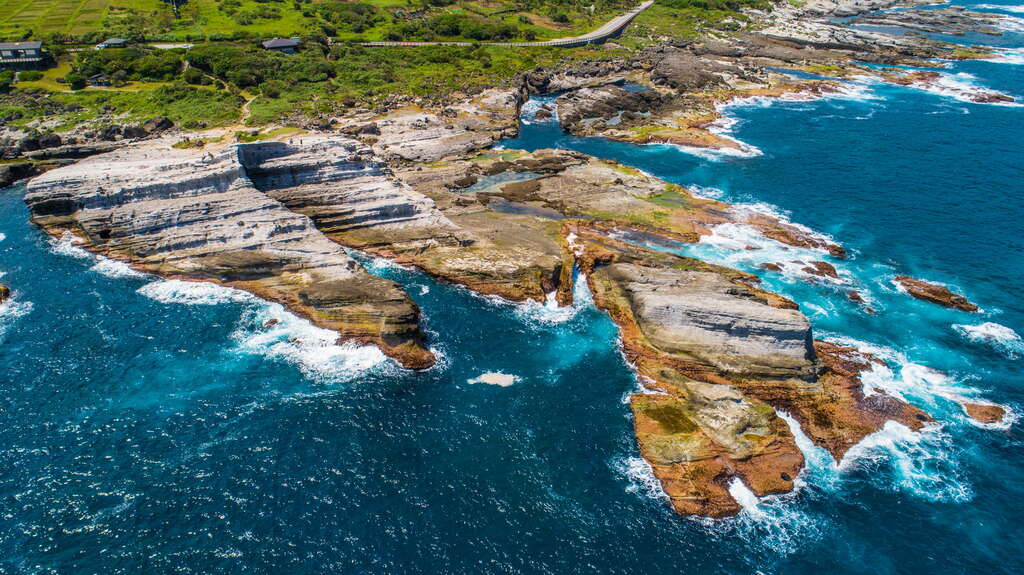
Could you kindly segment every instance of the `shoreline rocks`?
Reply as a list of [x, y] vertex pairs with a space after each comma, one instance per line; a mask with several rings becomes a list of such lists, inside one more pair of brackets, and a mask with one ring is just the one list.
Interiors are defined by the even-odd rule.
[[[355, 142], [340, 140], [335, 148], [293, 147], [278, 142], [244, 145], [226, 145], [211, 151], [172, 149], [170, 138], [124, 148], [48, 172], [30, 181], [25, 197], [33, 222], [57, 237], [69, 232], [84, 241], [89, 250], [126, 262], [138, 269], [164, 277], [221, 283], [278, 303], [315, 324], [337, 332], [340, 339], [376, 345], [407, 368], [428, 368], [434, 361], [419, 327], [419, 309], [395, 282], [370, 275], [338, 245], [324, 237], [307, 217], [293, 212], [254, 184], [249, 170], [258, 171], [261, 164], [294, 155], [308, 161], [317, 151], [352, 163], [354, 173], [361, 173]], [[351, 172], [336, 172], [331, 176], [343, 181]]]
[[955, 293], [942, 285], [906, 276], [901, 274], [893, 280], [911, 296], [917, 299], [952, 309], [973, 313], [979, 312], [979, 308], [965, 297]]
[[1002, 423], [1007, 413], [1006, 408], [995, 404], [961, 401], [961, 404], [966, 414], [972, 419], [980, 423], [991, 424]]
[[577, 268], [586, 276], [597, 307], [606, 311], [620, 328], [624, 354], [637, 370], [642, 385], [658, 394], [639, 392], [630, 398], [639, 447], [678, 513], [719, 517], [737, 514], [740, 508], [726, 488], [737, 477], [758, 496], [790, 491], [804, 460], [787, 425], [774, 410], [785, 410], [796, 419], [812, 442], [826, 449], [838, 460], [859, 441], [892, 419], [916, 431], [932, 420], [925, 412], [881, 391], [865, 396], [859, 375], [881, 361], [852, 349], [813, 340], [809, 324], [793, 302], [756, 287], [757, 279], [748, 274], [609, 238], [601, 229], [578, 221], [564, 224]]

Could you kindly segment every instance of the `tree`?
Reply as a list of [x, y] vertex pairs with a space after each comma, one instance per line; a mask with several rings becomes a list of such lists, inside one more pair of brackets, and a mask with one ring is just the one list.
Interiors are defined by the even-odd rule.
[[87, 84], [87, 79], [83, 74], [76, 72], [71, 72], [66, 77], [66, 81], [72, 90], [80, 90], [85, 88]]

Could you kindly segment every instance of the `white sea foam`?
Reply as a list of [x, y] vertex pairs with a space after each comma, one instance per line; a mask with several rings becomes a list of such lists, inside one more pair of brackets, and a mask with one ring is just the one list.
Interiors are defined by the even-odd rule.
[[[551, 123], [558, 122], [557, 107], [550, 105], [553, 101], [546, 99], [531, 98], [521, 106], [520, 117], [521, 122], [528, 125], [538, 123]], [[537, 112], [547, 104], [551, 112], [550, 118], [540, 120], [536, 119]]]
[[728, 487], [730, 495], [741, 505], [741, 513], [736, 517], [724, 520], [693, 518], [711, 537], [730, 536], [739, 536], [749, 544], [766, 552], [787, 556], [803, 546], [811, 544], [821, 536], [823, 527], [828, 521], [824, 518], [812, 516], [796, 502], [801, 496], [796, 492], [783, 495], [758, 498], [739, 478], [733, 478]]
[[1024, 49], [997, 49], [992, 57], [984, 59], [985, 61], [998, 63], [1002, 63], [1016, 65], [1024, 65]]
[[1024, 13], [1024, 5], [1015, 5], [993, 4], [979, 4], [972, 7], [978, 9], [998, 10], [1017, 13]]
[[103, 257], [97, 256], [97, 263], [90, 268], [91, 270], [111, 278], [144, 278], [151, 277], [146, 274], [132, 269], [128, 264], [124, 262]]
[[66, 232], [59, 238], [49, 238], [52, 253], [95, 262], [90, 270], [112, 278], [146, 278], [151, 276], [133, 269], [126, 263], [105, 257], [88, 251], [80, 246], [86, 242], [70, 232]]
[[163, 303], [170, 303], [190, 305], [217, 305], [231, 302], [238, 303], [255, 303], [261, 301], [253, 295], [243, 291], [207, 282], [193, 282], [178, 280], [167, 280], [161, 279], [146, 284], [138, 289], [137, 293]]
[[[297, 365], [306, 376], [318, 382], [338, 382], [350, 380], [386, 362], [386, 357], [378, 347], [349, 343], [337, 344], [338, 334], [333, 331], [317, 327], [308, 321], [291, 314], [281, 304], [261, 302], [244, 312], [238, 327], [231, 335], [239, 352], [257, 354], [270, 358], [281, 359]], [[207, 295], [198, 299], [204, 304], [214, 300], [231, 302], [230, 295]]]
[[828, 341], [853, 348], [882, 360], [883, 364], [872, 363], [871, 368], [861, 374], [864, 395], [876, 394], [876, 389], [880, 389], [889, 395], [929, 407], [932, 412], [946, 410], [952, 406], [947, 402], [960, 403], [977, 394], [978, 390], [963, 384], [947, 374], [909, 360], [904, 354], [893, 349], [846, 337], [825, 337]]
[[668, 497], [654, 473], [649, 463], [641, 457], [637, 456], [614, 458], [611, 463], [612, 468], [627, 481], [626, 492], [636, 494], [663, 503], [668, 501]]
[[6, 239], [6, 235], [1, 232], [0, 233], [0, 241], [2, 241]]
[[484, 384], [502, 387], [509, 387], [520, 381], [520, 377], [498, 371], [496, 372], [486, 372], [474, 378], [468, 379], [466, 383], [473, 384]]
[[156, 280], [138, 288], [138, 293], [162, 303], [192, 305], [217, 305], [231, 303], [247, 304], [240, 323], [231, 336], [240, 352], [260, 354], [266, 357], [281, 359], [296, 364], [304, 374], [314, 380], [332, 382], [349, 380], [384, 362], [387, 358], [378, 347], [349, 343], [337, 344], [338, 334], [333, 331], [317, 327], [307, 320], [291, 314], [281, 304], [266, 302], [247, 292], [207, 282], [189, 282], [178, 280]]
[[985, 343], [1011, 359], [1018, 359], [1024, 352], [1024, 339], [1011, 328], [994, 322], [987, 322], [977, 325], [955, 324], [951, 327], [969, 340], [980, 343]]
[[811, 262], [827, 259], [825, 250], [790, 246], [769, 238], [753, 227], [747, 224], [725, 223], [713, 227], [710, 234], [702, 236], [697, 244], [689, 247], [692, 255], [724, 265], [753, 269], [764, 264], [778, 264], [782, 277], [793, 281], [797, 280], [804, 281], [811, 279], [815, 281], [844, 285], [851, 283], [850, 274], [840, 265], [835, 265], [839, 278], [821, 277], [804, 271]]
[[[910, 87], [938, 95], [951, 98], [967, 103], [975, 103], [974, 98], [988, 94], [1007, 95], [1003, 93], [982, 87], [977, 84], [977, 78], [969, 73], [961, 72], [954, 74], [940, 74], [938, 79], [911, 83]], [[990, 102], [994, 105], [1018, 107], [1023, 104], [1015, 102]]]
[[[955, 502], [967, 502], [973, 497], [972, 488], [962, 475], [949, 435], [943, 432], [938, 425], [930, 425], [918, 433], [899, 423], [890, 420], [879, 430], [869, 435], [848, 451], [838, 467], [844, 471], [859, 469], [867, 472], [868, 477], [880, 487], [887, 489], [897, 489], [930, 501]], [[889, 470], [889, 477], [879, 472], [886, 468]]]
[[586, 276], [578, 273], [573, 288], [573, 305], [559, 307], [556, 297], [557, 293], [553, 292], [546, 294], [545, 302], [541, 303], [531, 300], [524, 303], [515, 305], [515, 314], [519, 319], [527, 322], [549, 325], [565, 323], [574, 318], [580, 311], [593, 305], [593, 299], [588, 286]]
[[708, 125], [708, 131], [735, 143], [737, 147], [707, 148], [677, 144], [650, 144], [654, 145], [667, 145], [689, 154], [708, 160], [717, 161], [729, 158], [750, 158], [763, 155], [763, 151], [755, 146], [740, 140], [732, 135], [739, 122], [734, 116], [729, 115], [730, 111], [741, 108], [767, 107], [777, 102], [805, 102], [823, 99], [837, 99], [863, 101], [879, 99], [877, 95], [873, 94], [867, 85], [861, 83], [845, 82], [837, 84], [834, 91], [817, 94], [806, 92], [792, 92], [773, 97], [757, 96], [738, 98], [716, 104], [716, 110], [723, 115]]
[[794, 437], [795, 443], [805, 458], [806, 466], [797, 482], [798, 488], [804, 481], [826, 489], [833, 492], [840, 479], [838, 465], [830, 453], [823, 447], [815, 445], [803, 430], [798, 421], [787, 412], [779, 411], [778, 416], [785, 421]]
[[4, 336], [8, 328], [19, 318], [23, 317], [31, 312], [33, 308], [33, 303], [29, 301], [21, 301], [16, 291], [7, 301], [0, 305], [0, 337]]
[[79, 246], [85, 242], [70, 232], [66, 232], [59, 238], [49, 238], [48, 240], [52, 252], [59, 255], [74, 257], [80, 259], [92, 259], [94, 255]]

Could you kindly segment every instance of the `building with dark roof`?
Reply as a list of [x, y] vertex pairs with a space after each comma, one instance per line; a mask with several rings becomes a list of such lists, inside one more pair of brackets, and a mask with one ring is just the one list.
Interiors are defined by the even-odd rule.
[[265, 49], [291, 54], [295, 54], [300, 43], [300, 38], [290, 38], [286, 39], [280, 38], [273, 38], [273, 39], [262, 42], [262, 47]]
[[45, 58], [45, 54], [42, 49], [42, 42], [38, 41], [31, 41], [27, 42], [18, 42], [0, 43], [0, 67], [4, 68], [19, 69], [30, 69], [40, 66], [43, 62]]
[[119, 38], [110, 38], [94, 47], [99, 50], [109, 48], [122, 48], [128, 45], [130, 41], [125, 39]]

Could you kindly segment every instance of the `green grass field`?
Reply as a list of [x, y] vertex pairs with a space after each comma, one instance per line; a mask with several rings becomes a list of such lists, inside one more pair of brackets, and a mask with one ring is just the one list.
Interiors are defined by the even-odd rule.
[[0, 39], [18, 39], [30, 34], [34, 38], [67, 42], [91, 42], [114, 35], [147, 39], [153, 41], [193, 41], [271, 37], [307, 36], [325, 33], [340, 40], [384, 40], [387, 33], [415, 21], [428, 21], [446, 13], [496, 25], [506, 25], [518, 30], [517, 40], [529, 35], [540, 40], [577, 35], [596, 28], [622, 11], [627, 4], [616, 0], [599, 3], [593, 12], [581, 3], [567, 3], [522, 10], [517, 3], [509, 1], [459, 0], [448, 6], [421, 5], [413, 0], [360, 0], [376, 8], [376, 16], [371, 24], [354, 32], [345, 22], [331, 21], [318, 10], [325, 4], [342, 5], [353, 3], [336, 0], [189, 0], [182, 4], [177, 18], [169, 4], [160, 0], [4, 0], [0, 5]]

